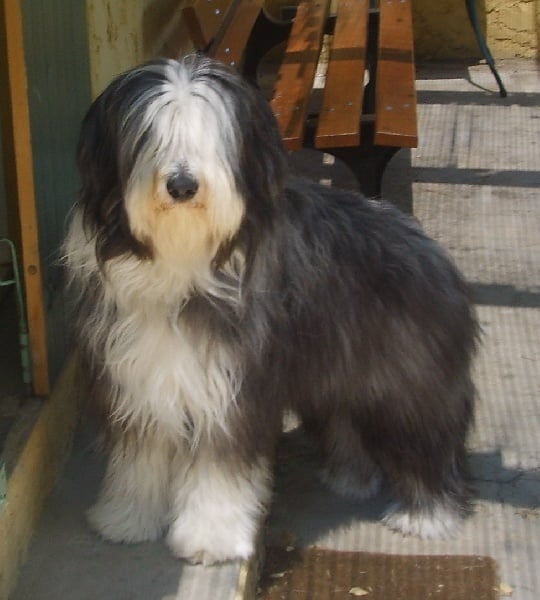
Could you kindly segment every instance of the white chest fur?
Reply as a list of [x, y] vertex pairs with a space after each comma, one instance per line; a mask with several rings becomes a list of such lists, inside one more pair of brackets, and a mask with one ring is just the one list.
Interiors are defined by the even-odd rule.
[[194, 330], [181, 318], [167, 314], [160, 305], [119, 315], [108, 331], [104, 345], [106, 367], [113, 385], [117, 388], [113, 401], [112, 412], [113, 418], [144, 425], [155, 424], [175, 437], [181, 435], [196, 443], [202, 434], [210, 434], [215, 426], [226, 430], [226, 414], [238, 391], [239, 367], [229, 349], [222, 343], [212, 338], [207, 330]]
[[111, 417], [125, 423], [141, 427], [156, 425], [176, 438], [183, 436], [193, 443], [216, 428], [227, 430], [227, 413], [237, 394], [242, 375], [240, 362], [230, 346], [213, 336], [210, 325], [190, 323], [182, 311], [182, 305], [195, 290], [224, 300], [233, 307], [238, 301], [242, 264], [238, 257], [227, 265], [226, 284], [216, 279], [211, 269], [209, 258], [192, 261], [142, 261], [134, 257], [124, 256], [108, 261], [102, 271], [96, 261], [94, 243], [83, 231], [81, 213], [76, 212], [65, 245], [65, 260], [72, 278], [78, 285], [82, 302], [88, 306], [81, 327], [82, 340], [91, 354], [106, 371], [111, 385]]

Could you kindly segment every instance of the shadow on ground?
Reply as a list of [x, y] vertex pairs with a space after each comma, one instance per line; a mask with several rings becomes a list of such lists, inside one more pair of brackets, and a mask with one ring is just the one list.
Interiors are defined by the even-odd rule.
[[[301, 532], [301, 545], [314, 544], [330, 532], [357, 522], [378, 522], [392, 501], [393, 496], [388, 484], [384, 484], [380, 492], [373, 498], [360, 502], [343, 498], [329, 491], [319, 480], [317, 450], [299, 426], [296, 430], [283, 434], [278, 452], [274, 506], [270, 519], [270, 543], [285, 543], [289, 531]], [[468, 458], [469, 480], [471, 486], [473, 503], [481, 501], [507, 504], [522, 510], [524, 515], [540, 509], [540, 471], [508, 468], [504, 466], [500, 451], [484, 453], [471, 453]], [[272, 531], [272, 520], [280, 523], [279, 529]]]

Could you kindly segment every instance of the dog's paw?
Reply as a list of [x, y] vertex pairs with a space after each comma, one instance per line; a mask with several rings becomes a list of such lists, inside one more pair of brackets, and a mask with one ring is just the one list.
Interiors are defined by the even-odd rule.
[[254, 552], [254, 544], [251, 536], [233, 526], [229, 528], [223, 523], [219, 525], [204, 523], [192, 523], [188, 524], [182, 518], [181, 522], [176, 522], [171, 528], [167, 537], [167, 544], [175, 557], [187, 560], [192, 564], [210, 565], [231, 560], [248, 559]]
[[388, 510], [386, 514], [382, 519], [383, 523], [391, 529], [404, 535], [418, 537], [422, 539], [446, 539], [455, 536], [461, 525], [461, 517], [455, 509], [449, 508], [443, 505], [438, 505], [430, 510], [425, 509], [413, 511], [404, 509], [399, 505], [395, 505]]
[[118, 543], [135, 543], [145, 541], [153, 541], [162, 536], [164, 527], [162, 520], [153, 514], [145, 513], [140, 510], [135, 510], [132, 506], [120, 504], [109, 501], [99, 501], [87, 511], [87, 519], [90, 527], [106, 540]]

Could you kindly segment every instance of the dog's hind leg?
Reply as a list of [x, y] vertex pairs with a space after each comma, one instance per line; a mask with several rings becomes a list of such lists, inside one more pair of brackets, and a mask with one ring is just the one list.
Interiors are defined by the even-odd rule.
[[364, 500], [374, 495], [378, 492], [382, 480], [381, 471], [367, 453], [361, 440], [360, 433], [348, 411], [342, 410], [333, 410], [322, 418], [315, 419], [313, 415], [303, 417], [304, 426], [315, 435], [322, 454], [322, 467], [320, 471], [320, 478], [331, 490], [340, 495], [358, 500]]
[[115, 542], [137, 542], [157, 539], [163, 532], [168, 514], [170, 482], [170, 445], [158, 436], [150, 434], [137, 435], [128, 433], [116, 442], [111, 451], [105, 477], [96, 504], [88, 510], [87, 516], [90, 526], [106, 539]]
[[468, 491], [465, 476], [465, 439], [471, 415], [472, 400], [469, 394], [471, 387], [468, 383], [462, 392], [457, 389], [451, 390], [436, 404], [417, 403], [414, 415], [394, 405], [393, 409], [379, 412], [376, 416], [367, 412], [361, 422], [366, 446], [374, 458], [383, 469], [398, 499], [388, 510], [383, 520], [392, 529], [407, 535], [414, 535], [426, 539], [448, 538], [455, 534], [462, 519], [469, 512]]

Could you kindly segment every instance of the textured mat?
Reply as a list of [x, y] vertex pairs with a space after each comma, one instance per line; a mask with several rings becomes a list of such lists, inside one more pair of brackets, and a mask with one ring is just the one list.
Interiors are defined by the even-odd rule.
[[497, 600], [499, 587], [496, 563], [492, 558], [477, 556], [408, 556], [354, 552], [339, 552], [314, 548], [304, 549], [276, 547], [268, 547], [257, 596], [261, 600], [337, 600], [361, 597], [367, 600]]

